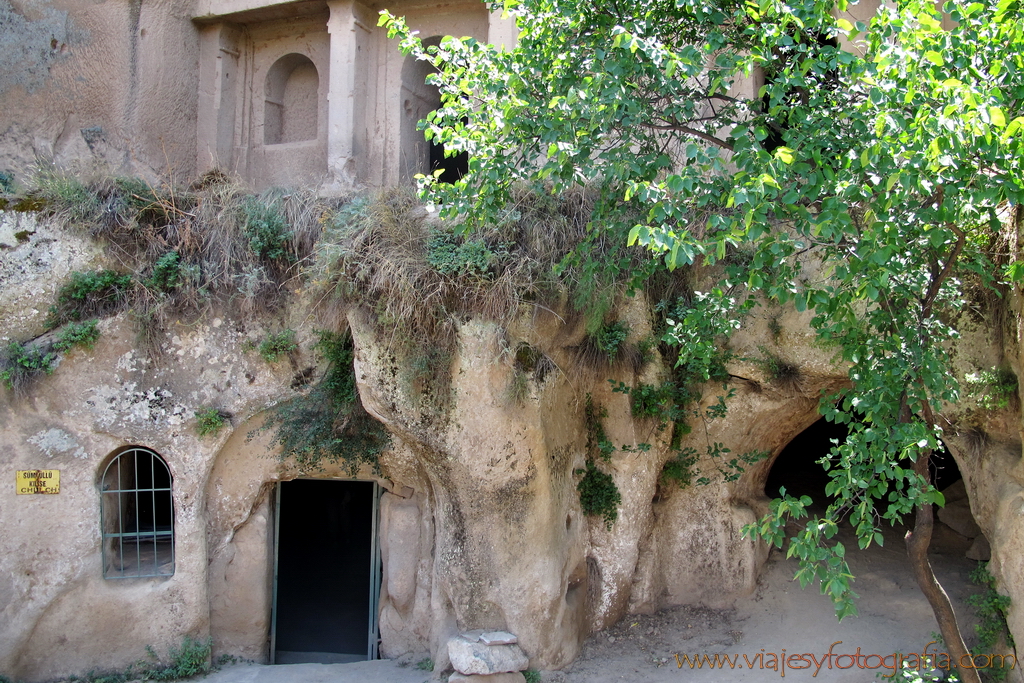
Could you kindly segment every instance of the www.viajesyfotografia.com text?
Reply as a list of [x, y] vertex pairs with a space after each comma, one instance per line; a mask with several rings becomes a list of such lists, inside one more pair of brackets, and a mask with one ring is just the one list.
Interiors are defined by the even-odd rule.
[[763, 649], [752, 654], [674, 654], [678, 668], [688, 667], [692, 669], [754, 669], [773, 670], [785, 678], [786, 672], [798, 672], [811, 671], [811, 676], [815, 677], [824, 669], [839, 669], [890, 670], [890, 674], [883, 674], [881, 678], [892, 678], [901, 670], [931, 671], [936, 669], [949, 670], [954, 668], [973, 669], [1005, 668], [1016, 669], [1017, 661], [1015, 655], [987, 654], [964, 655], [959, 662], [954, 661], [948, 653], [930, 650], [938, 641], [930, 641], [920, 653], [893, 653], [884, 655], [872, 653], [862, 653], [860, 646], [852, 653], [834, 652], [836, 647], [844, 641], [835, 641], [825, 653], [787, 653], [786, 648], [778, 652], [767, 652]]

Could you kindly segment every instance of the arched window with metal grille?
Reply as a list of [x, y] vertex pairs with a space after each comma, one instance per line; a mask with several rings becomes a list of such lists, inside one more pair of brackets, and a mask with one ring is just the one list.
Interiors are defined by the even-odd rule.
[[174, 529], [174, 513], [172, 491], [172, 477], [167, 464], [155, 451], [141, 447], [130, 447], [115, 454], [104, 469], [100, 478], [103, 574], [106, 579], [173, 575], [175, 566]]

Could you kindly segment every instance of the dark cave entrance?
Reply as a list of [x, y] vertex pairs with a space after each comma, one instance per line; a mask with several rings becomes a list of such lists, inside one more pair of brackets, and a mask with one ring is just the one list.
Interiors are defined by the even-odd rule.
[[821, 418], [795, 437], [782, 451], [772, 465], [765, 483], [764, 492], [770, 499], [779, 497], [780, 488], [785, 488], [787, 494], [797, 497], [808, 495], [814, 502], [814, 507], [823, 511], [831, 500], [825, 494], [825, 487], [830, 478], [818, 461], [828, 454], [833, 445], [832, 440], [842, 443], [848, 433], [846, 425], [829, 422]]
[[278, 664], [307, 663], [342, 663], [376, 658], [378, 638], [376, 612], [380, 581], [380, 566], [377, 536], [377, 510], [380, 489], [374, 481], [293, 480], [278, 485], [272, 639], [272, 662]]
[[[821, 418], [795, 437], [782, 451], [772, 465], [765, 482], [764, 493], [770, 498], [779, 497], [779, 488], [784, 487], [787, 493], [796, 497], [807, 495], [813, 500], [813, 510], [823, 512], [832, 499], [824, 493], [829, 480], [829, 476], [818, 460], [827, 455], [833, 446], [833, 440], [841, 444], [849, 433], [846, 425], [829, 422], [825, 418]], [[931, 455], [931, 472], [933, 484], [941, 492], [961, 480], [961, 473], [954, 459], [945, 447]]]

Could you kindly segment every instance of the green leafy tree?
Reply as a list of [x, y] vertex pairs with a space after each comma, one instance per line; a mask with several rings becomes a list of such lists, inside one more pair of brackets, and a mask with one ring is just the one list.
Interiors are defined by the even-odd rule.
[[[421, 177], [423, 196], [441, 207], [443, 215], [464, 217], [465, 230], [501, 220], [516, 185], [554, 194], [586, 183], [596, 194], [591, 233], [647, 246], [671, 268], [698, 263], [723, 265], [721, 287], [745, 286], [749, 293], [814, 312], [813, 328], [849, 365], [850, 388], [821, 404], [826, 418], [850, 425], [850, 437], [822, 461], [831, 478], [827, 491], [836, 501], [791, 540], [788, 553], [800, 560], [799, 578], [829, 594], [840, 618], [855, 612], [844, 546], [834, 539], [839, 523], [852, 521], [862, 548], [882, 541], [880, 526], [914, 510], [917, 519], [907, 545], [919, 584], [930, 602], [954, 660], [967, 652], [951, 606], [927, 563], [933, 504], [942, 500], [929, 481], [928, 461], [941, 433], [934, 414], [959, 394], [949, 368], [948, 341], [957, 337], [954, 312], [965, 306], [964, 278], [991, 287], [995, 279], [1024, 280], [1024, 264], [994, 254], [990, 246], [1021, 200], [1024, 78], [1024, 20], [1018, 0], [936, 4], [928, 0], [906, 0], [882, 9], [866, 24], [843, 19], [847, 2], [752, 0], [640, 0], [625, 4], [607, 0], [510, 0], [505, 5], [520, 30], [518, 46], [507, 50], [463, 38], [425, 49], [400, 18], [384, 13], [381, 21], [406, 51], [434, 64], [443, 105], [424, 122], [425, 135], [453, 153], [469, 152], [469, 172], [451, 186]], [[785, 496], [749, 531], [781, 545], [786, 517], [806, 517], [809, 500]], [[810, 260], [825, 276], [819, 280], [800, 279], [800, 269]], [[725, 259], [740, 247], [750, 258]], [[977, 671], [964, 670], [964, 681], [977, 681]]]

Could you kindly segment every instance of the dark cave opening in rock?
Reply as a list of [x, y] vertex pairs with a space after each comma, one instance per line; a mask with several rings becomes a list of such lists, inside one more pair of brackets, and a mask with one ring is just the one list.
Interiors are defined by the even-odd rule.
[[823, 510], [830, 500], [825, 494], [825, 487], [830, 477], [818, 461], [827, 455], [833, 446], [832, 440], [842, 443], [848, 433], [846, 425], [829, 422], [822, 417], [794, 438], [782, 451], [773, 463], [765, 484], [764, 493], [770, 498], [780, 497], [780, 488], [784, 488], [787, 494], [797, 497], [807, 495], [814, 501], [815, 507]]
[[[988, 561], [991, 557], [990, 545], [973, 516], [965, 484], [956, 461], [945, 446], [932, 454], [930, 465], [933, 484], [945, 497], [944, 507], [936, 506], [929, 551], [930, 560], [945, 588], [963, 599], [975, 590], [969, 578], [974, 561]], [[833, 439], [841, 444], [848, 434], [847, 426], [828, 422], [822, 418], [792, 439], [773, 462], [765, 480], [764, 493], [768, 498], [778, 498], [780, 487], [793, 496], [809, 496], [813, 502], [808, 511], [811, 516], [822, 516], [831, 500], [824, 492], [830, 477], [819, 462], [833, 447]], [[916, 521], [912, 511], [895, 524], [879, 518], [878, 527], [884, 538], [883, 546], [873, 542], [868, 549], [859, 551], [851, 565], [856, 573], [899, 565], [906, 561], [904, 537]], [[835, 538], [850, 550], [860, 545], [847, 515]], [[792, 538], [808, 520], [790, 519], [785, 534]], [[881, 514], [888, 504], [883, 501], [875, 507]], [[901, 466], [910, 467], [910, 462], [904, 462]]]
[[[847, 425], [833, 423], [821, 418], [794, 438], [782, 451], [772, 465], [765, 482], [764, 493], [770, 498], [779, 497], [780, 488], [784, 487], [787, 494], [799, 497], [805, 495], [812, 499], [815, 511], [822, 512], [833, 499], [825, 494], [825, 488], [830, 476], [818, 461], [827, 455], [834, 445], [833, 441], [840, 444], [844, 441], [848, 433]], [[944, 446], [931, 455], [931, 473], [934, 486], [940, 491], [950, 491], [954, 499], [967, 498], [963, 490], [961, 474], [955, 460]], [[903, 463], [908, 468], [910, 463]]]

